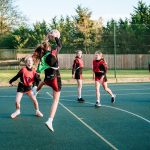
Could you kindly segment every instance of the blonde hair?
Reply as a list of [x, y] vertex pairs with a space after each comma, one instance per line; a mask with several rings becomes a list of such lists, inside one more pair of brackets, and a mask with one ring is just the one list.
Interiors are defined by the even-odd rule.
[[104, 54], [100, 51], [96, 51], [95, 54], [102, 54], [102, 55]]
[[30, 58], [33, 60], [32, 56], [31, 55], [27, 55], [29, 56], [26, 56], [24, 60], [25, 63], [25, 65]]
[[76, 53], [77, 54], [80, 52], [82, 52], [82, 50], [77, 50]]

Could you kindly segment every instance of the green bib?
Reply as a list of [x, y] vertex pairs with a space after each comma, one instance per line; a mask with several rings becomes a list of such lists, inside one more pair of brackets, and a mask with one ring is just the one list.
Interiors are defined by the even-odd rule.
[[49, 51], [47, 52], [46, 53], [41, 59], [40, 63], [38, 65], [36, 72], [40, 73], [44, 71], [46, 69], [50, 68], [50, 67], [46, 62], [46, 57], [51, 53]]

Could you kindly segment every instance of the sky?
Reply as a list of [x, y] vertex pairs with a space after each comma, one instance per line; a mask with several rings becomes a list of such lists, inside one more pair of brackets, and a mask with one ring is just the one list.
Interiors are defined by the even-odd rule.
[[[62, 15], [63, 17], [76, 15], [75, 9], [76, 9], [78, 4], [89, 9], [92, 13], [92, 19], [97, 20], [101, 17], [103, 18], [103, 22], [104, 24], [108, 21], [113, 18], [113, 19], [117, 20], [120, 18], [124, 19], [126, 18], [130, 18], [130, 14], [133, 13], [134, 7], [135, 5], [137, 8], [137, 4], [139, 0], [16, 0], [15, 4], [18, 5], [19, 10], [26, 16], [29, 21], [29, 24], [35, 23], [36, 21], [40, 21], [45, 20], [46, 22], [50, 22], [53, 17], [57, 16], [58, 18]], [[150, 0], [142, 0], [148, 5], [150, 5]]]

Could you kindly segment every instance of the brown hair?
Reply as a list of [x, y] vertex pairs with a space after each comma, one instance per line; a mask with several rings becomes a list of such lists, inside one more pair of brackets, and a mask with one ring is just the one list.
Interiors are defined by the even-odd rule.
[[44, 54], [45, 51], [42, 44], [41, 44], [37, 46], [33, 54], [33, 56], [36, 60], [40, 60]]
[[51, 51], [51, 44], [50, 46], [49, 42], [45, 41], [42, 43], [43, 47], [44, 50], [48, 50], [49, 47]]

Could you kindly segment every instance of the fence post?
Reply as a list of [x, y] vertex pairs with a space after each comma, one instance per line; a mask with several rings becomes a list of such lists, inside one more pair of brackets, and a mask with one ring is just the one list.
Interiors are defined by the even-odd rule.
[[114, 76], [116, 80], [117, 83], [117, 79], [116, 68], [116, 24], [114, 22]]

